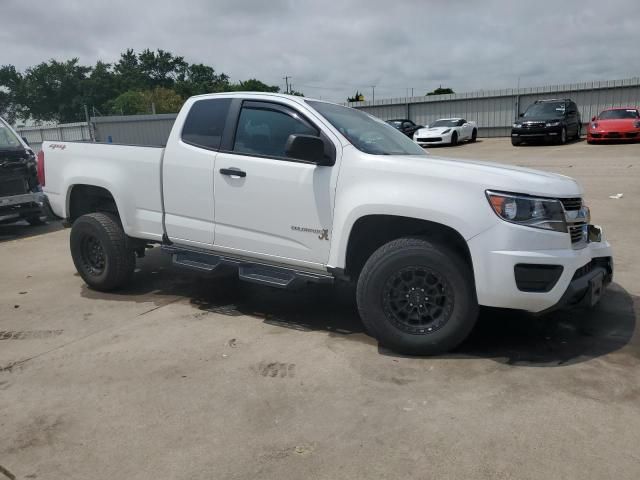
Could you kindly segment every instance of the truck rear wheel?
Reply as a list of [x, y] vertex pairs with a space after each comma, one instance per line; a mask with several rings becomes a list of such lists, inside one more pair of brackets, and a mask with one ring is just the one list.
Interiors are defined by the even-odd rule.
[[73, 224], [70, 239], [71, 254], [77, 271], [90, 288], [101, 291], [109, 291], [122, 286], [129, 281], [134, 271], [136, 262], [135, 252], [127, 248], [127, 239], [118, 219], [112, 215], [104, 213], [91, 213], [79, 217]]
[[414, 355], [433, 355], [451, 350], [466, 338], [476, 322], [478, 311], [472, 272], [470, 268], [459, 255], [445, 247], [420, 238], [402, 238], [383, 245], [368, 259], [359, 277], [357, 287], [357, 302], [360, 315], [368, 331], [383, 345], [400, 353]]

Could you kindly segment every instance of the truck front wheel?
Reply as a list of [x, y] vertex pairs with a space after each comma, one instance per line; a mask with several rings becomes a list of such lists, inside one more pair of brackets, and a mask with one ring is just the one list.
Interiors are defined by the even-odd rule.
[[420, 238], [402, 238], [383, 245], [368, 259], [359, 277], [357, 287], [357, 302], [360, 315], [368, 331], [383, 345], [400, 353], [412, 355], [432, 355], [450, 351], [467, 337], [476, 322], [478, 311], [472, 272], [470, 268], [459, 255], [445, 247]]
[[134, 271], [136, 262], [134, 251], [127, 248], [127, 239], [118, 219], [112, 215], [104, 213], [91, 213], [79, 217], [73, 224], [70, 239], [71, 254], [77, 271], [90, 288], [101, 291], [109, 291], [122, 286], [129, 281]]

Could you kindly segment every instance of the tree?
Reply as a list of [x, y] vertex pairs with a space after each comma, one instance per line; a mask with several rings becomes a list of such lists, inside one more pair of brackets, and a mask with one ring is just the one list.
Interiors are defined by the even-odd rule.
[[0, 68], [0, 116], [10, 123], [14, 123], [21, 114], [22, 106], [18, 100], [20, 87], [22, 82], [22, 75], [17, 71], [13, 65], [5, 65]]
[[177, 81], [174, 88], [176, 92], [185, 98], [195, 95], [227, 91], [229, 88], [229, 77], [223, 73], [217, 75], [214, 69], [209, 66], [201, 64], [192, 64], [187, 68], [185, 76]]
[[450, 88], [443, 88], [440, 84], [440, 86], [431, 92], [426, 93], [427, 96], [436, 95], [450, 94], [454, 94], [455, 92]]
[[100, 112], [106, 112], [108, 109], [108, 102], [119, 95], [119, 91], [116, 77], [111, 64], [98, 61], [85, 82], [84, 89], [84, 95], [88, 106], [94, 107]]
[[15, 101], [24, 108], [25, 112], [35, 120], [45, 121], [72, 122], [79, 121], [84, 117], [83, 106], [86, 102], [84, 86], [92, 67], [78, 65], [78, 58], [74, 58], [64, 62], [51, 60], [27, 69], [17, 90]]
[[121, 94], [108, 104], [108, 111], [113, 114], [122, 115], [150, 114], [155, 110], [156, 114], [165, 113], [177, 113], [184, 103], [184, 99], [173, 90], [160, 87], [156, 87], [154, 90], [140, 91], [131, 90]]
[[241, 81], [236, 84], [231, 84], [228, 89], [228, 91], [249, 91], [268, 92], [277, 93], [281, 89], [277, 86], [270, 86], [256, 79], [250, 79], [245, 81]]
[[364, 95], [362, 94], [358, 91], [357, 90], [355, 94], [353, 97], [349, 97], [347, 98], [347, 102], [357, 102], [364, 101], [365, 99]]

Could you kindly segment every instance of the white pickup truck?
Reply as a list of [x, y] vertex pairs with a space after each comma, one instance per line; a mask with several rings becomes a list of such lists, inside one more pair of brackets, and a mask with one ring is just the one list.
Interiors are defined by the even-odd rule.
[[90, 287], [103, 291], [122, 287], [133, 275], [136, 259], [147, 247], [160, 243], [176, 264], [206, 273], [222, 265], [236, 265], [240, 279], [287, 289], [307, 282], [355, 281], [358, 309], [368, 332], [388, 347], [407, 354], [434, 354], [452, 349], [466, 337], [474, 325], [480, 305], [539, 312], [570, 305], [595, 305], [613, 274], [612, 252], [599, 227], [592, 225], [580, 185], [569, 177], [521, 168], [439, 158], [430, 155], [395, 128], [359, 110], [305, 98], [259, 93], [231, 93], [190, 97], [179, 114], [164, 148], [65, 142], [44, 142], [41, 160], [44, 188], [54, 213], [71, 223], [71, 254], [79, 274]]

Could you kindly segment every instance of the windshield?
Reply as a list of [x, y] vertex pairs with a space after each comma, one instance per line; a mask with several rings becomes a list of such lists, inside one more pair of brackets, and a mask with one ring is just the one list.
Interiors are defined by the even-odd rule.
[[453, 120], [446, 119], [442, 119], [434, 122], [429, 126], [432, 127], [453, 127], [457, 126], [458, 122], [457, 118]]
[[24, 148], [18, 138], [8, 126], [4, 122], [0, 120], [0, 150], [12, 150]]
[[332, 125], [344, 135], [351, 144], [363, 152], [376, 155], [426, 155], [424, 150], [402, 133], [385, 122], [359, 110], [329, 103], [314, 101], [306, 101]]
[[608, 119], [635, 119], [640, 118], [638, 110], [632, 109], [617, 109], [615, 110], [606, 110], [601, 113], [597, 118], [601, 120]]
[[396, 120], [390, 120], [386, 122], [396, 128], [400, 128], [402, 123], [402, 121]]
[[529, 106], [523, 116], [526, 117], [560, 117], [564, 115], [565, 111], [565, 104], [562, 102], [552, 102], [548, 103], [540, 103]]

